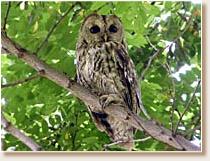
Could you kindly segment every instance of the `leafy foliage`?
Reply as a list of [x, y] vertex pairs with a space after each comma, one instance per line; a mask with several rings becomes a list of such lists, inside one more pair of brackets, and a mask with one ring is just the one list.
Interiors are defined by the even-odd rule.
[[[138, 76], [145, 70], [152, 55], [156, 52], [156, 48], [163, 51], [158, 54], [154, 59], [145, 74], [142, 80], [138, 80], [141, 84], [142, 98], [144, 105], [152, 118], [162, 124], [166, 127], [174, 130], [191, 97], [195, 92], [195, 97], [190, 103], [190, 107], [184, 115], [178, 128], [178, 132], [182, 134], [190, 140], [201, 140], [200, 120], [201, 118], [201, 95], [200, 86], [196, 92], [195, 90], [197, 83], [201, 78], [201, 5], [195, 4], [188, 2], [165, 2], [51, 2], [12, 2], [7, 19], [6, 29], [9, 37], [30, 51], [34, 52], [43, 60], [58, 70], [64, 72], [72, 78], [75, 78], [75, 67], [74, 63], [75, 55], [75, 48], [80, 24], [84, 17], [93, 12], [97, 12], [101, 14], [115, 14], [120, 17], [124, 26], [129, 49], [129, 53], [134, 62]], [[10, 122], [23, 131], [41, 145], [44, 150], [51, 151], [98, 151], [103, 150], [103, 145], [110, 143], [109, 137], [104, 133], [97, 130], [90, 117], [86, 108], [82, 102], [60, 87], [50, 81], [40, 77], [28, 82], [2, 89], [2, 110], [4, 115]], [[37, 73], [26, 64], [14, 57], [9, 55], [3, 54], [1, 57], [2, 68], [1, 69], [2, 73], [1, 82], [5, 84], [29, 77]], [[170, 147], [153, 139], [142, 142], [137, 142], [135, 149], [147, 151], [174, 150]], [[13, 148], [17, 151], [26, 151], [30, 149], [10, 134], [6, 133], [3, 136], [3, 150], [10, 150]], [[2, 26], [4, 26], [5, 16], [8, 10], [8, 2], [1, 2], [1, 12]], [[147, 135], [141, 132], [135, 134], [136, 139], [144, 138]], [[108, 150], [122, 150], [117, 147], [112, 147]], [[71, 8], [73, 9], [64, 17], [65, 13]], [[36, 52], [42, 43], [43, 47], [37, 52]], [[49, 34], [49, 39], [44, 40]], [[62, 17], [62, 21], [58, 22]]]

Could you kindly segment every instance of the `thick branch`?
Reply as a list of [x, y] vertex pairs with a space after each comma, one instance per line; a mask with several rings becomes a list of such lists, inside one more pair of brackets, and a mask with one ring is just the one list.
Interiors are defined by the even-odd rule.
[[[97, 107], [102, 109], [101, 105], [99, 101], [99, 97], [95, 95], [88, 90], [77, 83], [71, 80], [64, 74], [57, 71], [49, 66], [39, 59], [34, 55], [22, 48], [11, 40], [11, 39], [7, 37], [5, 33], [2, 33], [2, 47], [7, 49], [9, 53], [17, 56], [28, 64], [36, 70], [40, 72], [45, 77], [49, 79], [68, 90], [75, 96], [79, 98], [91, 107]], [[150, 136], [179, 150], [198, 151], [200, 150], [200, 148], [191, 143], [183, 137], [179, 135], [172, 137], [172, 132], [164, 127], [158, 125], [152, 121], [146, 121], [142, 118], [133, 113], [122, 106], [116, 106], [112, 105], [103, 109], [107, 114], [108, 114], [124, 122], [126, 122], [137, 129], [146, 131]], [[95, 109], [93, 108], [90, 110], [95, 111]]]
[[16, 85], [25, 83], [34, 79], [38, 78], [40, 76], [37, 74], [35, 74], [27, 78], [20, 80], [18, 80], [14, 82], [6, 84], [2, 84], [1, 87], [2, 88], [11, 87], [16, 86]]
[[22, 132], [11, 124], [11, 123], [7, 121], [5, 117], [4, 118], [3, 114], [1, 114], [1, 123], [4, 129], [12, 135], [18, 139], [22, 142], [33, 151], [40, 151], [41, 149], [41, 147], [33, 140], [27, 136]]

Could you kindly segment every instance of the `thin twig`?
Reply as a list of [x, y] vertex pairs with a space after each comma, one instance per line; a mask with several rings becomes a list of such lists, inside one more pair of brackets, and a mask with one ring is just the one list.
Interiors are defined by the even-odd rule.
[[15, 7], [19, 7], [22, 2], [23, 4], [23, 1], [21, 1], [17, 3]]
[[[173, 100], [172, 107], [173, 110], [170, 112], [174, 113], [176, 111], [177, 112], [179, 117], [181, 117], [181, 114], [179, 110], [177, 109], [176, 104], [176, 99], [175, 95], [176, 95], [175, 83], [173, 78], [172, 77], [172, 71], [170, 69], [170, 65], [169, 67], [168, 63], [167, 63], [163, 65], [161, 63], [161, 65], [165, 70], [166, 68], [166, 70], [171, 78], [172, 78], [172, 88], [174, 89], [170, 90], [170, 93]], [[173, 125], [171, 127], [172, 132], [173, 130], [174, 132], [174, 127], [172, 127]], [[171, 123], [173, 119], [171, 114], [170, 120], [171, 118]], [[183, 124], [182, 121], [181, 123]]]
[[146, 66], [142, 72], [141, 71], [141, 75], [139, 79], [141, 81], [142, 81], [147, 71], [151, 65], [151, 64], [154, 59], [162, 50], [159, 49], [159, 50], [153, 45], [149, 39], [148, 35], [147, 37], [146, 37], [148, 42], [153, 49], [154, 49], [155, 53], [152, 55], [150, 57]]
[[174, 112], [176, 108], [176, 95], [175, 82], [172, 76], [172, 72], [169, 65], [167, 61], [166, 62], [165, 67], [167, 72], [168, 72], [170, 78], [171, 76], [172, 89], [171, 94], [173, 102], [172, 103], [172, 107], [170, 119], [171, 119], [171, 130], [174, 135], [174, 122], [173, 124], [174, 120]]
[[74, 12], [71, 18], [71, 22], [75, 21], [76, 17], [77, 19], [78, 17], [79, 12], [83, 9], [82, 6], [81, 2], [78, 1], [77, 3], [79, 7], [80, 5], [80, 8], [74, 11]]
[[178, 39], [184, 35], [184, 34], [188, 29], [193, 21], [193, 16], [192, 14], [188, 21], [186, 26], [185, 27], [175, 38], [175, 40], [174, 38], [172, 42], [174, 42], [172, 44], [178, 40]]
[[140, 139], [138, 139], [134, 140], [135, 144], [137, 142], [143, 142], [148, 140], [152, 138], [153, 137], [149, 136], [148, 137]]
[[96, 12], [96, 13], [100, 11], [103, 7], [109, 4], [109, 2], [105, 3], [101, 6], [92, 12]]
[[197, 125], [196, 124], [192, 130], [191, 135], [191, 139], [192, 137], [196, 131], [196, 130], [200, 130], [201, 128], [201, 127], [200, 120]]
[[41, 147], [33, 140], [27, 136], [22, 132], [11, 124], [11, 123], [7, 121], [5, 117], [4, 118], [3, 114], [1, 114], [1, 123], [4, 129], [12, 135], [18, 139], [33, 151], [40, 151], [41, 149]]
[[11, 2], [8, 2], [8, 5], [6, 13], [4, 20], [3, 30], [6, 30], [6, 26], [9, 13], [11, 6]]
[[104, 147], [105, 149], [111, 146], [117, 145], [125, 142], [123, 141], [119, 140], [121, 141], [117, 141], [109, 144], [105, 144]]
[[[148, 140], [152, 138], [153, 137], [149, 136], [148, 137], [140, 139], [137, 139], [129, 142], [129, 141], [125, 143], [129, 143], [143, 142]], [[123, 143], [124, 143], [126, 142], [124, 141], [119, 140], [119, 141], [114, 142], [109, 144], [105, 144], [104, 147], [105, 149], [111, 146], [116, 145]]]
[[[173, 101], [172, 105], [171, 118], [170, 116], [171, 120], [171, 128], [173, 135], [175, 135], [177, 130], [178, 129], [174, 129], [174, 123], [173, 125], [174, 116], [174, 112], [176, 108], [175, 106], [176, 102], [176, 98], [175, 96], [176, 92], [174, 79], [172, 77], [172, 72], [170, 68], [169, 63], [170, 62], [166, 61], [166, 68], [171, 78], [172, 86], [173, 91], [172, 92]], [[168, 48], [170, 48], [172, 44], [176, 42], [182, 35], [183, 37], [183, 34], [187, 31], [191, 24], [192, 20], [192, 15], [189, 19], [188, 23], [183, 30], [184, 31], [182, 31], [173, 39], [172, 43], [165, 47], [165, 49]], [[183, 116], [179, 114], [181, 113], [177, 110], [178, 113], [181, 119]], [[180, 120], [179, 124], [183, 121], [181, 120]]]
[[199, 119], [198, 122], [195, 124], [193, 128], [188, 130], [184, 135], [185, 137], [191, 140], [192, 140], [192, 136], [193, 136], [196, 130], [200, 130], [201, 126], [200, 121]]
[[180, 118], [178, 121], [177, 125], [174, 132], [175, 136], [177, 134], [178, 128], [180, 124], [180, 122], [181, 122], [183, 117], [188, 110], [189, 110], [190, 106], [193, 101], [195, 97], [196, 92], [198, 89], [200, 85], [201, 81], [202, 80], [198, 80], [198, 83], [193, 93], [193, 94], [187, 103], [185, 107], [185, 109]]
[[34, 79], [38, 78], [40, 76], [37, 74], [35, 74], [27, 78], [20, 80], [18, 80], [14, 82], [6, 84], [2, 84], [1, 87], [2, 88], [11, 87], [21, 84], [25, 83]]
[[159, 50], [155, 47], [156, 46], [152, 44], [148, 36], [146, 36], [146, 38], [151, 47], [156, 51], [157, 51]]
[[152, 62], [157, 55], [163, 51], [163, 49], [159, 49], [151, 56], [150, 57], [148, 61], [147, 65], [142, 72], [140, 77], [139, 80], [142, 81], [147, 71], [151, 65]]
[[60, 20], [59, 18], [53, 26], [52, 26], [44, 40], [43, 40], [37, 49], [35, 53], [37, 54], [42, 48], [46, 42], [47, 42], [51, 35], [54, 31], [55, 29], [61, 22], [70, 12], [74, 7], [75, 7], [76, 3], [74, 4], [67, 10], [65, 14], [60, 17]]
[[191, 139], [196, 130], [201, 128], [201, 123], [200, 125], [201, 117], [201, 108], [199, 108], [199, 112], [198, 117], [197, 117], [192, 120], [192, 124], [190, 124], [194, 127], [192, 128], [187, 131], [186, 132], [184, 135], [185, 137], [190, 139], [190, 137]]

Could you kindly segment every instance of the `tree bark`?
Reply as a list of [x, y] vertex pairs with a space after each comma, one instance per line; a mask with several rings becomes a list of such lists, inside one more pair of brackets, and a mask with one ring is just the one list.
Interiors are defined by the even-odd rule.
[[13, 126], [10, 122], [9, 123], [3, 115], [2, 113], [1, 115], [1, 123], [5, 130], [21, 141], [23, 143], [33, 151], [40, 151], [41, 149], [41, 148], [34, 140], [27, 136], [17, 128]]

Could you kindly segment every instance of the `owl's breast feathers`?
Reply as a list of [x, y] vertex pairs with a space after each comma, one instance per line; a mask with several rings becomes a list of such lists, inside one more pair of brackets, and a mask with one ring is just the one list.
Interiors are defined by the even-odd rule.
[[[93, 90], [98, 96], [114, 94], [119, 98], [120, 102], [116, 102], [125, 105], [132, 111], [136, 113], [139, 111], [138, 88], [134, 66], [131, 59], [129, 57], [126, 48], [123, 44], [115, 42], [107, 42], [103, 44], [96, 44], [89, 46], [85, 47], [81, 47], [81, 46], [77, 48], [77, 78], [79, 83]], [[99, 110], [98, 113], [94, 112], [92, 114], [96, 122], [103, 125], [105, 130], [110, 136], [116, 140], [116, 136], [120, 129], [117, 130], [113, 129], [115, 125], [120, 124], [116, 121], [110, 120], [109, 116], [107, 116], [104, 112]], [[133, 129], [129, 127], [130, 128], [125, 128], [128, 130]]]

